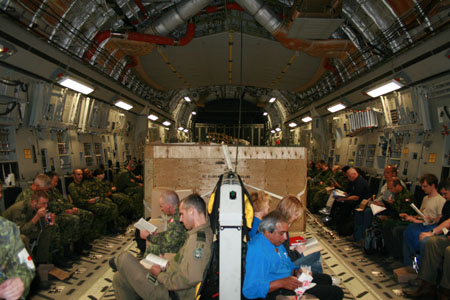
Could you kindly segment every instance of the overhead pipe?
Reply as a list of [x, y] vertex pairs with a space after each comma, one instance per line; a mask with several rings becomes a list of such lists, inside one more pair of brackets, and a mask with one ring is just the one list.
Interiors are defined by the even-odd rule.
[[169, 34], [179, 26], [185, 23], [194, 16], [211, 2], [211, 0], [184, 0], [175, 5], [166, 13], [153, 23], [145, 32], [147, 34], [151, 34], [165, 36]]
[[144, 19], [145, 21], [148, 17], [148, 13], [146, 9], [142, 3], [141, 0], [135, 0], [136, 5], [137, 5], [143, 14], [144, 15]]
[[288, 27], [280, 22], [275, 14], [268, 5], [261, 0], [236, 0], [237, 3], [245, 9], [254, 17], [256, 21], [268, 31], [286, 48], [297, 51], [301, 51], [311, 56], [323, 58], [326, 57], [337, 57], [346, 52], [347, 51], [354, 51], [355, 47], [351, 41], [347, 40], [337, 40], [315, 41], [292, 38], [287, 38]]
[[137, 59], [133, 56], [129, 56], [131, 62], [127, 62], [129, 63], [126, 65], [121, 73], [120, 78], [119, 76], [119, 81], [122, 82], [124, 77], [130, 68], [136, 67], [138, 64]]

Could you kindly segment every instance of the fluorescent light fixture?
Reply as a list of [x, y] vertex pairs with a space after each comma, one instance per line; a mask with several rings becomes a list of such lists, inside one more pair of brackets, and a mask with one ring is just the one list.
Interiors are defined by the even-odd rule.
[[292, 123], [289, 123], [289, 127], [291, 127], [292, 128], [297, 126], [298, 124], [294, 122], [290, 122]]
[[156, 121], [159, 117], [155, 115], [151, 114], [149, 116], [148, 114], [148, 119], [153, 120], [151, 121]]
[[275, 130], [271, 130], [271, 132], [272, 134], [276, 132]]
[[178, 129], [179, 131], [183, 131], [184, 129], [184, 128], [180, 126], [179, 128], [178, 126]]
[[194, 111], [192, 111], [192, 115], [195, 115], [198, 114]]
[[129, 110], [132, 108], [133, 108], [133, 106], [121, 100], [118, 101], [114, 103], [115, 105], [116, 106], [123, 109], [128, 111]]
[[276, 99], [277, 98], [273, 97], [271, 99], [270, 97], [269, 103], [272, 103], [276, 101]]
[[79, 81], [66, 76], [58, 79], [58, 83], [65, 87], [86, 95], [89, 94], [94, 91], [93, 87]]
[[276, 132], [280, 132], [281, 130], [282, 129], [278, 127], [276, 128], [275, 129]]
[[398, 81], [394, 79], [392, 79], [392, 80], [376, 86], [366, 91], [367, 92], [365, 93], [374, 98], [391, 92], [400, 89], [404, 85]]
[[186, 102], [191, 102], [191, 99], [187, 96], [184, 97], [184, 98]]
[[263, 116], [267, 116], [268, 114], [268, 112], [263, 112]]
[[188, 131], [188, 129], [184, 129], [183, 132], [187, 133]]
[[306, 123], [312, 121], [312, 118], [309, 116], [307, 116], [301, 119], [304, 123]]
[[339, 103], [337, 104], [327, 108], [327, 110], [333, 113], [341, 110], [346, 108], [346, 106], [341, 103]]
[[164, 121], [162, 124], [165, 126], [170, 126], [171, 124], [172, 123], [168, 121]]

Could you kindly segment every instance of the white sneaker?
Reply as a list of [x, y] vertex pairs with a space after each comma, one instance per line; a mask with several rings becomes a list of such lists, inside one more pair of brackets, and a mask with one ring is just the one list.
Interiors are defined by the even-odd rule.
[[333, 276], [331, 276], [332, 281], [332, 285], [335, 286], [339, 286], [341, 283], [341, 279], [337, 277]]
[[319, 210], [319, 213], [326, 215], [329, 215], [330, 213], [330, 208], [326, 207], [322, 208], [324, 209]]

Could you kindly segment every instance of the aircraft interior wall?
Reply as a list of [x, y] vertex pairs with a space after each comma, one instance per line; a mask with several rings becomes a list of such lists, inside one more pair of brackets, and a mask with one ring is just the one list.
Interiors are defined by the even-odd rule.
[[115, 168], [117, 162], [122, 166], [124, 161], [131, 158], [143, 159], [143, 147], [147, 141], [164, 140], [163, 136], [167, 132], [159, 125], [149, 124], [147, 117], [129, 113], [102, 102], [36, 79], [16, 71], [0, 67], [0, 77], [9, 79], [9, 82], [0, 82], [0, 131], [1, 135], [0, 162], [0, 180], [4, 182], [9, 173], [14, 173], [16, 185], [24, 187], [40, 172], [54, 170], [62, 176], [71, 173], [74, 168], [83, 167], [97, 168], [102, 164], [107, 166], [110, 159]]
[[[382, 177], [385, 164], [393, 164], [398, 167], [399, 177], [411, 183], [412, 192], [421, 175], [428, 173], [434, 174], [439, 178], [446, 178], [449, 174], [450, 160], [450, 140], [448, 130], [450, 119], [444, 111], [445, 106], [449, 112], [450, 84], [450, 76], [446, 75], [423, 84], [365, 102], [348, 110], [323, 117], [313, 117], [312, 121], [301, 126], [290, 133], [292, 142], [308, 148], [308, 160], [326, 159], [330, 164], [351, 165], [361, 168], [369, 176]], [[352, 115], [367, 109], [375, 110], [378, 126], [360, 128], [355, 130], [351, 130]]]

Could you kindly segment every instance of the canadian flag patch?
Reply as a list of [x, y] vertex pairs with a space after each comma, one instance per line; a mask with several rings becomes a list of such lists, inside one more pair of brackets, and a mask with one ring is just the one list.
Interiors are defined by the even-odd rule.
[[34, 270], [35, 268], [34, 262], [33, 261], [27, 250], [24, 247], [18, 254], [18, 256], [20, 264], [26, 263], [26, 264], [28, 268]]

